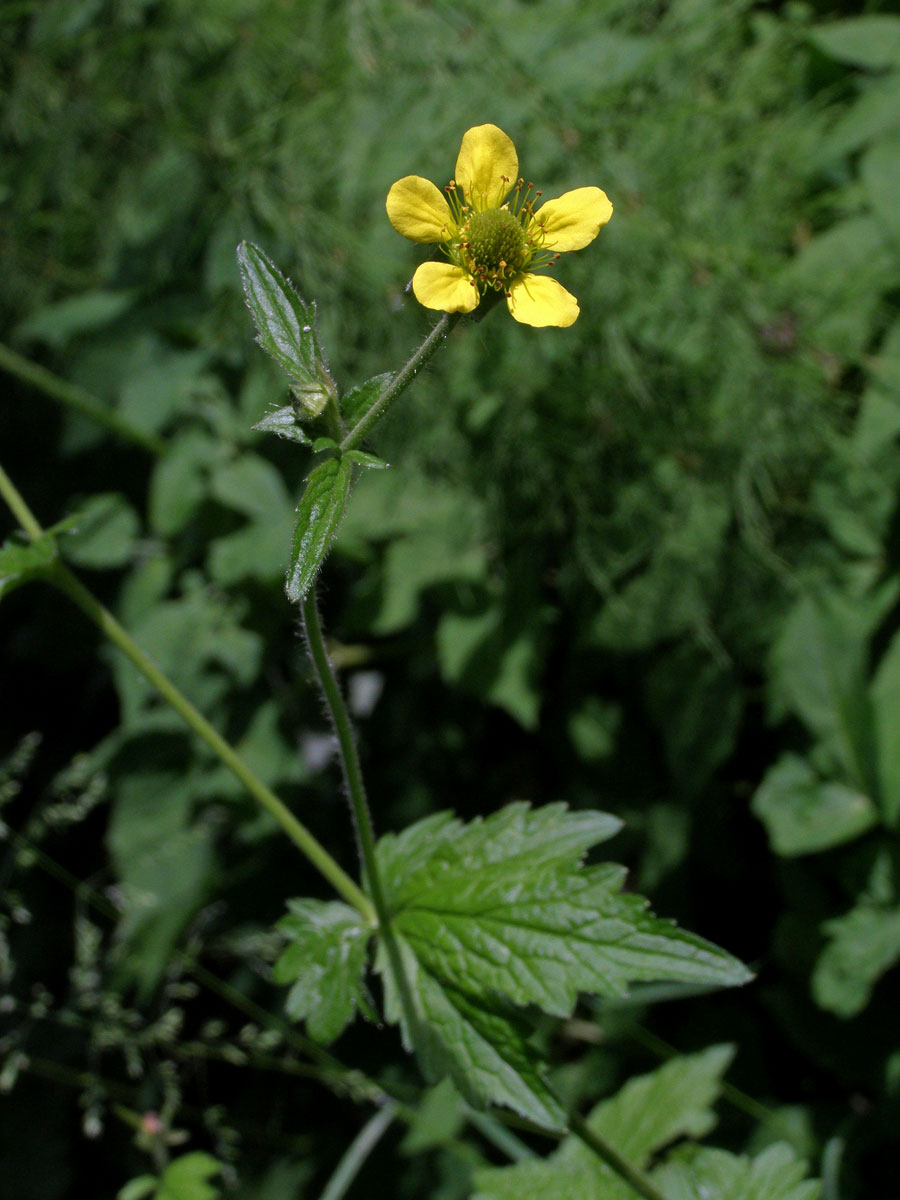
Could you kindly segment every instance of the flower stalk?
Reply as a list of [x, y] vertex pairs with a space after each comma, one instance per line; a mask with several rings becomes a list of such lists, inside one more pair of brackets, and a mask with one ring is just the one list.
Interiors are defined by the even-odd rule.
[[371, 429], [415, 378], [444, 342], [461, 317], [458, 313], [444, 313], [440, 319], [408, 361], [396, 374], [371, 406], [340, 442], [340, 450], [344, 452], [359, 447]]

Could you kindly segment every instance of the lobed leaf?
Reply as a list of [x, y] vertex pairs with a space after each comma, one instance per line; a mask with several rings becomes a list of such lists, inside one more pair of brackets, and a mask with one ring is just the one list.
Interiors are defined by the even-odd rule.
[[304, 597], [313, 583], [340, 523], [349, 494], [352, 470], [350, 462], [343, 458], [331, 457], [313, 469], [308, 477], [305, 491], [298, 507], [286, 585], [287, 598], [296, 603]]
[[334, 1041], [353, 1018], [361, 1003], [367, 944], [372, 931], [352, 908], [340, 902], [324, 902], [313, 900], [289, 900], [290, 913], [277, 924], [289, 943], [273, 967], [273, 977], [276, 983], [293, 985], [287, 999], [286, 1010], [293, 1019], [306, 1020], [309, 1037], [324, 1043]]
[[553, 1129], [563, 1129], [566, 1113], [543, 1077], [541, 1056], [531, 1044], [532, 1026], [508, 1001], [492, 992], [471, 993], [433, 976], [401, 935], [395, 933], [414, 1007], [414, 1028], [409, 1027], [382, 944], [375, 964], [384, 981], [386, 1018], [401, 1025], [405, 1048], [416, 1052], [425, 1078], [433, 1082], [449, 1076], [466, 1100], [479, 1109], [495, 1103], [505, 1105], [537, 1124]]
[[[586, 1122], [636, 1168], [643, 1169], [651, 1157], [678, 1137], [701, 1137], [711, 1129], [715, 1120], [711, 1107], [719, 1094], [722, 1076], [733, 1056], [733, 1047], [716, 1046], [694, 1055], [676, 1058], [651, 1073], [630, 1079], [615, 1097], [597, 1104]], [[569, 1135], [547, 1159], [532, 1159], [510, 1166], [482, 1169], [475, 1174], [476, 1200], [633, 1200], [630, 1187], [577, 1138]]]
[[446, 1070], [471, 1101], [504, 1103], [541, 1124], [558, 1124], [563, 1114], [541, 1078], [539, 1064], [513, 1006], [536, 1005], [548, 1013], [562, 1017], [572, 1012], [579, 992], [622, 997], [632, 982], [661, 979], [727, 986], [751, 978], [743, 964], [711, 944], [651, 915], [641, 897], [621, 893], [625, 869], [611, 864], [585, 868], [581, 862], [588, 848], [619, 830], [618, 819], [599, 812], [571, 812], [561, 803], [535, 810], [521, 802], [466, 825], [449, 813], [436, 814], [379, 843], [378, 854], [395, 934], [401, 946], [415, 1009], [414, 1029], [403, 1011], [384, 954], [378, 959], [388, 993], [389, 1019], [402, 1021], [406, 1042], [415, 1048], [429, 1073]]

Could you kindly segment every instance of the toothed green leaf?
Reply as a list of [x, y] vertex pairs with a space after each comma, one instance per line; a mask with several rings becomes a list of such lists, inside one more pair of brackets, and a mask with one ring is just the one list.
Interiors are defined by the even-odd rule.
[[403, 1023], [404, 1035], [432, 1075], [443, 1069], [472, 1103], [502, 1103], [543, 1124], [559, 1125], [562, 1111], [542, 1081], [539, 1062], [513, 1008], [534, 1005], [556, 1016], [570, 1015], [580, 991], [622, 997], [633, 981], [672, 980], [727, 986], [748, 981], [747, 968], [719, 948], [650, 914], [642, 897], [621, 893], [625, 870], [613, 865], [583, 867], [586, 850], [616, 833], [620, 822], [600, 812], [570, 812], [559, 803], [534, 810], [521, 802], [466, 825], [446, 812], [432, 816], [378, 843], [379, 862], [415, 1008], [413, 1028], [402, 1010], [385, 954], [378, 959], [386, 983], [389, 1018]]
[[353, 1018], [361, 1002], [367, 943], [372, 932], [353, 909], [342, 903], [311, 900], [292, 900], [287, 903], [290, 911], [277, 925], [289, 943], [273, 967], [274, 982], [292, 985], [285, 1007], [288, 1014], [298, 1021], [306, 1019], [309, 1036], [322, 1043], [334, 1041]]
[[702, 1148], [686, 1152], [687, 1161], [667, 1164], [656, 1172], [654, 1178], [662, 1187], [667, 1200], [818, 1200], [821, 1194], [819, 1181], [807, 1179], [805, 1165], [795, 1158], [792, 1150], [786, 1144], [774, 1144], [754, 1159], [715, 1149]]
[[[723, 1075], [734, 1053], [732, 1046], [715, 1046], [695, 1055], [676, 1058], [649, 1074], [631, 1079], [616, 1096], [597, 1105], [588, 1118], [586, 1123], [616, 1149], [634, 1168], [642, 1170], [654, 1154], [679, 1137], [701, 1137], [713, 1127], [715, 1119], [711, 1107], [718, 1095]], [[530, 1159], [511, 1166], [483, 1169], [475, 1175], [476, 1192], [471, 1200], [634, 1200], [631, 1188], [578, 1139], [569, 1135], [547, 1159]]]
[[282, 368], [292, 380], [292, 390], [298, 403], [313, 417], [321, 413], [328, 401], [330, 379], [317, 336], [315, 303], [305, 304], [290, 282], [256, 245], [244, 241], [238, 246], [237, 254], [246, 301], [256, 325], [259, 344]]
[[315, 467], [309, 474], [305, 491], [298, 507], [286, 587], [288, 598], [296, 603], [305, 595], [313, 583], [343, 515], [351, 484], [352, 466], [345, 459], [333, 457]]
[[287, 405], [269, 413], [252, 426], [253, 430], [273, 433], [282, 438], [294, 441], [307, 446], [312, 445], [312, 440], [303, 429], [297, 411], [293, 405]]

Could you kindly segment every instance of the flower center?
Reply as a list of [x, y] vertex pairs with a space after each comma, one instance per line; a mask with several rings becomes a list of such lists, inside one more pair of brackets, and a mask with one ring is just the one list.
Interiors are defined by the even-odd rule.
[[509, 268], [510, 275], [521, 267], [526, 257], [527, 247], [526, 237], [521, 222], [506, 209], [494, 209], [473, 213], [469, 218], [466, 231], [466, 245], [477, 273], [492, 276], [505, 273], [503, 268]]

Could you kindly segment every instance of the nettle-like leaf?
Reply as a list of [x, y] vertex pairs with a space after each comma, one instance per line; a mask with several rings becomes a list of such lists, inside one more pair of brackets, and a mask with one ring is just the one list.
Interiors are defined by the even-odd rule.
[[822, 1195], [819, 1181], [806, 1178], [806, 1167], [786, 1144], [779, 1143], [769, 1147], [755, 1158], [735, 1155], [721, 1150], [708, 1148], [692, 1149], [684, 1154], [687, 1161], [667, 1163], [654, 1173], [654, 1179], [661, 1187], [668, 1200], [817, 1200]]
[[643, 898], [622, 892], [626, 871], [613, 864], [584, 867], [582, 858], [592, 846], [611, 837], [621, 826], [617, 819], [600, 812], [571, 812], [561, 803], [535, 810], [517, 802], [488, 818], [465, 824], [449, 813], [437, 814], [379, 842], [378, 857], [413, 1009], [403, 1006], [387, 956], [381, 948], [377, 966], [384, 978], [387, 1016], [402, 1025], [405, 1042], [416, 1050], [429, 1077], [450, 1074], [464, 1096], [474, 1104], [502, 1103], [541, 1124], [560, 1128], [565, 1115], [543, 1078], [521, 1009], [532, 1004], [555, 1016], [570, 1015], [580, 991], [613, 997], [626, 995], [629, 984], [653, 979], [728, 986], [748, 981], [750, 972], [736, 959], [704, 940], [651, 915]]
[[330, 457], [313, 469], [308, 477], [304, 494], [298, 506], [286, 583], [287, 597], [295, 603], [304, 597], [312, 585], [336, 532], [346, 506], [352, 479], [352, 464], [346, 457]]
[[[616, 1096], [597, 1105], [587, 1118], [587, 1124], [639, 1170], [644, 1168], [652, 1156], [679, 1137], [702, 1138], [716, 1123], [711, 1107], [719, 1095], [722, 1077], [733, 1056], [733, 1047], [715, 1046], [695, 1055], [677, 1057], [651, 1073], [630, 1079]], [[474, 1200], [634, 1200], [632, 1189], [580, 1140], [570, 1134], [547, 1159], [529, 1159], [509, 1166], [483, 1169], [476, 1173]]]
[[286, 1003], [287, 1014], [298, 1021], [306, 1019], [308, 1035], [317, 1041], [328, 1043], [337, 1038], [363, 1004], [362, 988], [367, 945], [372, 929], [364, 924], [356, 911], [343, 903], [311, 900], [292, 900], [287, 903], [290, 911], [277, 925], [289, 943], [274, 965], [273, 978], [277, 983], [293, 985]]
[[290, 377], [297, 405], [311, 417], [321, 415], [334, 389], [317, 335], [315, 303], [305, 304], [289, 281], [256, 245], [244, 241], [238, 248], [237, 253], [245, 297], [258, 331], [257, 341]]

